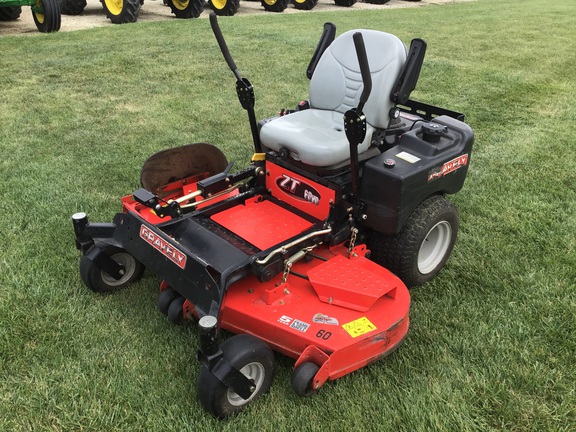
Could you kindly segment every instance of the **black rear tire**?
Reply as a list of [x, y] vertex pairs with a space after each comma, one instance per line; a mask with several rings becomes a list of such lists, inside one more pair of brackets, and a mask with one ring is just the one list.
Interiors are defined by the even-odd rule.
[[112, 292], [123, 288], [139, 279], [142, 275], [144, 271], [144, 265], [137, 260], [123, 249], [116, 247], [110, 246], [102, 250], [104, 253], [120, 264], [124, 266], [125, 273], [118, 281], [104, 271], [84, 255], [80, 259], [80, 276], [86, 286], [94, 292]]
[[368, 247], [371, 251], [371, 259], [396, 274], [409, 288], [420, 285], [431, 280], [441, 271], [449, 257], [455, 243], [459, 226], [459, 215], [455, 205], [440, 195], [434, 195], [422, 202], [413, 212], [397, 235], [388, 236], [375, 232], [371, 232], [368, 241]]
[[43, 33], [57, 32], [61, 26], [61, 14], [59, 0], [36, 0], [36, 5], [32, 7], [32, 16], [38, 30]]
[[60, 0], [60, 5], [61, 13], [67, 15], [78, 15], [82, 13], [87, 5], [87, 0]]
[[172, 12], [177, 18], [186, 19], [195, 18], [199, 17], [203, 10], [205, 2], [204, 0], [167, 0], [167, 3], [170, 8]]
[[391, 0], [363, 0], [367, 3], [371, 4], [375, 4], [382, 5], [387, 3]]
[[16, 6], [12, 7], [0, 7], [0, 21], [12, 21], [16, 20], [20, 17], [22, 9], [21, 6]]
[[261, 3], [265, 10], [269, 12], [283, 12], [288, 6], [290, 0], [261, 0]]
[[356, 0], [334, 0], [334, 3], [338, 6], [345, 7], [349, 7], [353, 6], [356, 2]]
[[254, 336], [243, 334], [234, 336], [225, 341], [221, 346], [224, 358], [227, 362], [254, 382], [255, 390], [248, 400], [243, 399], [231, 389], [229, 389], [204, 366], [201, 369], [197, 384], [197, 392], [200, 403], [207, 411], [220, 418], [225, 418], [244, 409], [246, 405], [268, 391], [272, 381], [275, 369], [274, 354], [267, 344]]
[[293, 0], [292, 2], [295, 8], [301, 10], [310, 10], [314, 8], [317, 4], [319, 0]]

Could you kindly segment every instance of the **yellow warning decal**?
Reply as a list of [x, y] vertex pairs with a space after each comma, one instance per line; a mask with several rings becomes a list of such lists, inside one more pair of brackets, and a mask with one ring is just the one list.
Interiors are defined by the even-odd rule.
[[376, 330], [376, 326], [372, 323], [365, 317], [363, 317], [358, 319], [342, 325], [343, 328], [349, 333], [352, 338], [355, 338], [362, 335], [370, 332]]

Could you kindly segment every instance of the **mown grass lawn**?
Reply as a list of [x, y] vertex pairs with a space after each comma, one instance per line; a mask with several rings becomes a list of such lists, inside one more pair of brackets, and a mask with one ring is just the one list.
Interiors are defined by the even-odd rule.
[[194, 326], [175, 327], [154, 309], [159, 281], [150, 273], [130, 289], [106, 297], [89, 292], [80, 281], [70, 215], [85, 210], [93, 221], [109, 222], [120, 207], [120, 197], [137, 189], [141, 163], [156, 151], [194, 141], [217, 144], [241, 168], [251, 155], [249, 127], [235, 96], [234, 81], [219, 52], [207, 20], [169, 21], [27, 37], [0, 36], [0, 430], [229, 430], [430, 431], [500, 430], [511, 431], [573, 431], [576, 423], [576, 293], [576, 85], [575, 7], [572, 0], [480, 0], [443, 6], [411, 9], [235, 17], [219, 20], [239, 69], [255, 84], [259, 118], [306, 98], [308, 84], [304, 72], [325, 21], [333, 21], [340, 31], [362, 27], [389, 31], [408, 43], [413, 36], [428, 40], [428, 54], [414, 98], [465, 113], [477, 135], [469, 175], [463, 191], [453, 198], [461, 212], [461, 229], [455, 251], [444, 272], [430, 284], [412, 291], [411, 329], [402, 349], [374, 365], [326, 385], [313, 399], [297, 399], [289, 385], [292, 361], [282, 357], [271, 392], [229, 422], [219, 422], [201, 410], [195, 396], [197, 331]]

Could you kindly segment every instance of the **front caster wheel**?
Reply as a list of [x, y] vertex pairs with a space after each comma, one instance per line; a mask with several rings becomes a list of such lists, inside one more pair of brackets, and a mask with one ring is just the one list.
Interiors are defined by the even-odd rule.
[[123, 288], [139, 279], [142, 275], [144, 271], [144, 265], [137, 260], [123, 249], [115, 247], [108, 247], [102, 251], [116, 262], [124, 267], [123, 274], [120, 279], [117, 280], [104, 271], [93, 262], [83, 255], [80, 261], [80, 276], [86, 286], [93, 291], [98, 292], [111, 292]]
[[251, 380], [254, 384], [254, 391], [248, 399], [243, 398], [225, 385], [204, 366], [201, 369], [197, 384], [197, 391], [200, 402], [207, 411], [220, 418], [225, 418], [242, 410], [249, 403], [268, 391], [273, 378], [275, 367], [274, 355], [271, 349], [261, 340], [253, 336], [243, 334], [231, 337], [221, 345], [224, 360]]
[[293, 372], [291, 382], [292, 388], [297, 395], [301, 397], [309, 397], [315, 394], [318, 390], [314, 388], [314, 379], [320, 368], [315, 364], [311, 362], [302, 362]]

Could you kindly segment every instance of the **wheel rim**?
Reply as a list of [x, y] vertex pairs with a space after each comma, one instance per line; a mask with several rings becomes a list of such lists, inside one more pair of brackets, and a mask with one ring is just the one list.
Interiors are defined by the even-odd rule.
[[264, 381], [265, 377], [265, 368], [261, 363], [253, 362], [245, 366], [239, 371], [254, 382], [255, 390], [248, 399], [244, 399], [239, 395], [231, 389], [228, 389], [227, 395], [228, 401], [232, 406], [241, 406], [246, 404], [252, 400], [258, 393]]
[[126, 253], [119, 253], [112, 256], [111, 258], [119, 264], [124, 266], [124, 273], [121, 278], [117, 280], [104, 271], [101, 272], [101, 277], [104, 282], [109, 286], [120, 286], [132, 278], [136, 270], [136, 262], [134, 258], [130, 255]]
[[421, 245], [418, 255], [418, 269], [420, 273], [427, 274], [433, 271], [442, 261], [448, 251], [452, 234], [452, 226], [446, 221], [442, 221], [438, 223], [429, 231]]
[[303, 4], [307, 2], [307, 0], [294, 0], [294, 2], [299, 4]]
[[226, 6], [227, 0], [212, 0], [212, 4], [216, 9], [221, 10]]
[[277, 0], [264, 0], [264, 1], [267, 5], [271, 6], [277, 3]]
[[34, 14], [38, 23], [43, 24], [45, 19], [44, 13], [43, 12], [43, 8], [42, 1], [40, 0], [36, 0], [36, 5], [38, 12], [34, 12]]
[[114, 15], [118, 15], [121, 13], [123, 4], [123, 0], [105, 0], [105, 3], [107, 8], [110, 13]]
[[173, 0], [173, 6], [179, 10], [184, 10], [189, 6], [190, 2], [190, 0]]

